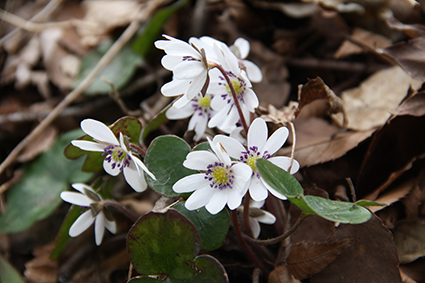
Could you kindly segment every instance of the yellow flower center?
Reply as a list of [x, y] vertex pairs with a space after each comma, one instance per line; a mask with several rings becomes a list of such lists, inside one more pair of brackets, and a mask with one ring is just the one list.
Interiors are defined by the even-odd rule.
[[219, 185], [223, 185], [227, 183], [229, 179], [228, 176], [228, 170], [222, 167], [215, 167], [212, 171], [213, 182], [219, 184]]
[[211, 98], [208, 96], [203, 97], [199, 98], [199, 105], [204, 108], [209, 108], [210, 106]]
[[254, 173], [255, 171], [256, 173], [256, 160], [260, 157], [258, 156], [249, 156], [249, 157], [246, 162], [246, 164], [250, 166]]
[[[242, 90], [241, 85], [239, 81], [237, 80], [233, 80], [231, 81], [233, 88], [234, 88], [236, 93], [238, 96], [242, 93], [243, 89]], [[228, 84], [226, 84], [226, 89], [229, 94], [231, 94], [232, 93]]]

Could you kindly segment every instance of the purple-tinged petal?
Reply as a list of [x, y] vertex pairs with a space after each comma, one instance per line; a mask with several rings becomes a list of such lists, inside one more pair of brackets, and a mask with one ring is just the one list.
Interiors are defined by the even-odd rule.
[[[117, 163], [114, 163], [113, 159], [111, 162], [110, 162], [105, 159], [103, 163], [103, 167], [105, 171], [106, 172], [110, 175], [112, 176], [116, 176], [121, 172], [120, 167], [117, 166]], [[116, 164], [114, 168], [112, 168], [112, 164]]]

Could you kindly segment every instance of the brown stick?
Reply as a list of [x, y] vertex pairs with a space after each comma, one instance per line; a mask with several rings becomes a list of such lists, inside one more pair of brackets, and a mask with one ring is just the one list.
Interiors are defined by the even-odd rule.
[[21, 141], [12, 151], [4, 161], [0, 164], [0, 174], [17, 158], [18, 154], [40, 134], [49, 125], [59, 116], [62, 111], [84, 92], [91, 84], [96, 77], [117, 54], [122, 48], [132, 37], [137, 31], [142, 23], [151, 15], [153, 11], [162, 5], [167, 0], [163, 0], [159, 1], [149, 1], [140, 11], [138, 15], [130, 24], [123, 33], [104, 55], [95, 67], [85, 79], [81, 82], [79, 86], [69, 93], [34, 130]]

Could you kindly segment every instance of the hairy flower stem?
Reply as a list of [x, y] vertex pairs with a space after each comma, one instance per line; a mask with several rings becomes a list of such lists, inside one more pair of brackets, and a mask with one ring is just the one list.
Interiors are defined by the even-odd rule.
[[246, 235], [244, 235], [244, 238], [249, 242], [253, 244], [260, 245], [271, 245], [279, 242], [285, 239], [294, 233], [297, 228], [298, 228], [308, 215], [302, 214], [301, 214], [296, 223], [286, 232], [278, 237], [266, 240], [260, 240], [249, 237]]
[[118, 209], [125, 215], [134, 222], [135, 222], [138, 220], [138, 216], [135, 215], [120, 204], [114, 201], [108, 200], [103, 200], [101, 203], [105, 205], [110, 205], [115, 207]]
[[146, 153], [141, 147], [133, 143], [129, 143], [130, 147], [134, 149], [144, 157], [145, 157]]
[[234, 101], [236, 108], [237, 108], [241, 123], [244, 129], [246, 135], [247, 133], [248, 135], [248, 126], [244, 118], [242, 110], [238, 99], [237, 94], [231, 81], [226, 72], [219, 64], [213, 63], [213, 67], [215, 67], [221, 72], [224, 77], [225, 78], [230, 90], [231, 90]]
[[255, 265], [257, 267], [261, 270], [261, 272], [265, 278], [268, 278], [269, 273], [265, 266], [263, 264], [256, 256], [246, 242], [241, 232], [238, 220], [237, 212], [236, 210], [232, 210], [231, 212], [234, 229], [238, 239], [243, 249], [248, 256]]
[[244, 223], [245, 231], [248, 236], [253, 237], [253, 235], [249, 220], [249, 210], [250, 198], [249, 194], [246, 194], [245, 197], [243, 207], [244, 207], [243, 214], [243, 219]]

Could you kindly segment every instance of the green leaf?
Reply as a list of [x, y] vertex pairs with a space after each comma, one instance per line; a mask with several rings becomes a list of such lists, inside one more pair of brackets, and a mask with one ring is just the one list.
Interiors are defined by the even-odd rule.
[[215, 215], [210, 214], [204, 207], [198, 210], [190, 211], [185, 208], [185, 202], [179, 202], [174, 208], [187, 217], [194, 224], [198, 231], [200, 235], [202, 244], [201, 248], [204, 250], [213, 250], [221, 247], [227, 234], [230, 224], [230, 218], [228, 214], [227, 210], [223, 210]]
[[212, 150], [208, 142], [205, 142], [201, 143], [197, 145], [193, 148], [193, 151], [202, 150], [204, 150], [208, 151], [208, 150], [212, 151]]
[[[208, 255], [195, 256], [199, 253], [201, 244], [200, 236], [192, 222], [173, 208], [164, 213], [151, 212], [141, 217], [130, 230], [127, 237], [127, 248], [130, 259], [136, 270], [145, 277], [136, 277], [128, 282], [135, 283], [163, 282], [172, 283], [194, 283], [198, 282], [215, 283], [224, 283], [228, 282], [227, 275], [222, 265], [214, 258]], [[146, 277], [154, 275], [161, 278], [165, 278], [165, 280]]]
[[178, 269], [183, 266], [187, 266], [187, 262], [191, 262], [198, 253], [201, 245], [199, 235], [194, 225], [184, 216], [175, 210], [171, 209], [164, 213], [151, 212], [141, 217], [130, 230], [127, 237], [127, 248], [130, 259], [137, 271], [142, 274], [149, 275], [169, 275], [174, 269]]
[[373, 201], [365, 200], [360, 200], [355, 203], [355, 204], [359, 206], [365, 207], [370, 206], [385, 206], [388, 204], [382, 203], [378, 203]]
[[[120, 89], [125, 86], [132, 77], [139, 66], [141, 66], [144, 60], [141, 55], [131, 49], [130, 44], [126, 44], [119, 52], [94, 80], [92, 84], [83, 92], [87, 95], [102, 94], [108, 94], [111, 90], [111, 86], [102, 80], [103, 78], [113, 83], [116, 88]], [[87, 77], [103, 56], [112, 45], [112, 41], [104, 41], [99, 45], [98, 49], [87, 54], [82, 60], [82, 66], [78, 78], [75, 83], [75, 87], [79, 85]]]
[[256, 166], [262, 178], [274, 189], [288, 198], [296, 198], [303, 195], [303, 188], [296, 179], [289, 173], [265, 159], [258, 159], [256, 162]]
[[17, 270], [6, 260], [0, 255], [0, 283], [25, 283], [25, 281]]
[[176, 136], [168, 135], [164, 135], [153, 140], [146, 153], [144, 163], [155, 176], [157, 180], [154, 180], [147, 175], [147, 179], [149, 186], [156, 191], [166, 196], [170, 197], [180, 195], [173, 191], [172, 186], [180, 179], [196, 172], [196, 171], [188, 169], [183, 166], [183, 162], [190, 151], [190, 146], [182, 139]]
[[80, 171], [82, 160], [78, 161], [67, 160], [62, 153], [64, 148], [69, 142], [82, 134], [82, 130], [75, 130], [60, 136], [52, 148], [47, 151], [30, 164], [23, 167], [24, 176], [13, 186], [9, 189], [6, 201], [7, 205], [3, 215], [0, 216], [0, 230], [4, 233], [15, 233], [24, 231], [32, 226], [35, 222], [43, 219], [50, 215], [62, 202], [60, 197], [60, 193], [68, 189], [70, 184], [76, 182], [87, 182], [92, 176], [92, 174], [84, 173]]
[[56, 241], [55, 246], [50, 255], [50, 259], [53, 260], [57, 260], [60, 254], [65, 247], [70, 237], [69, 234], [69, 230], [72, 225], [77, 219], [85, 209], [84, 209], [79, 206], [72, 205], [63, 222], [56, 238]]
[[[81, 170], [85, 172], [100, 172], [103, 168], [103, 162], [105, 157], [102, 156], [102, 152], [92, 152], [83, 150], [71, 144], [68, 144], [65, 149], [63, 154], [69, 159], [74, 160], [86, 154], [88, 154], [82, 166]], [[109, 127], [118, 138], [120, 131], [125, 136], [129, 137], [131, 143], [138, 144], [138, 141], [142, 127], [142, 126], [139, 120], [133, 117], [122, 117], [116, 121]], [[93, 138], [88, 135], [84, 135], [76, 139], [81, 140], [94, 141]]]
[[359, 224], [368, 221], [371, 217], [371, 212], [365, 208], [357, 205], [355, 203], [349, 202], [334, 201], [320, 197], [308, 195], [304, 197], [305, 200], [309, 207], [318, 215], [328, 220], [335, 222], [355, 224]]
[[143, 26], [142, 31], [137, 37], [132, 44], [132, 49], [144, 56], [154, 47], [153, 42], [157, 39], [160, 32], [165, 22], [180, 8], [187, 3], [187, 0], [181, 0], [160, 10]]

